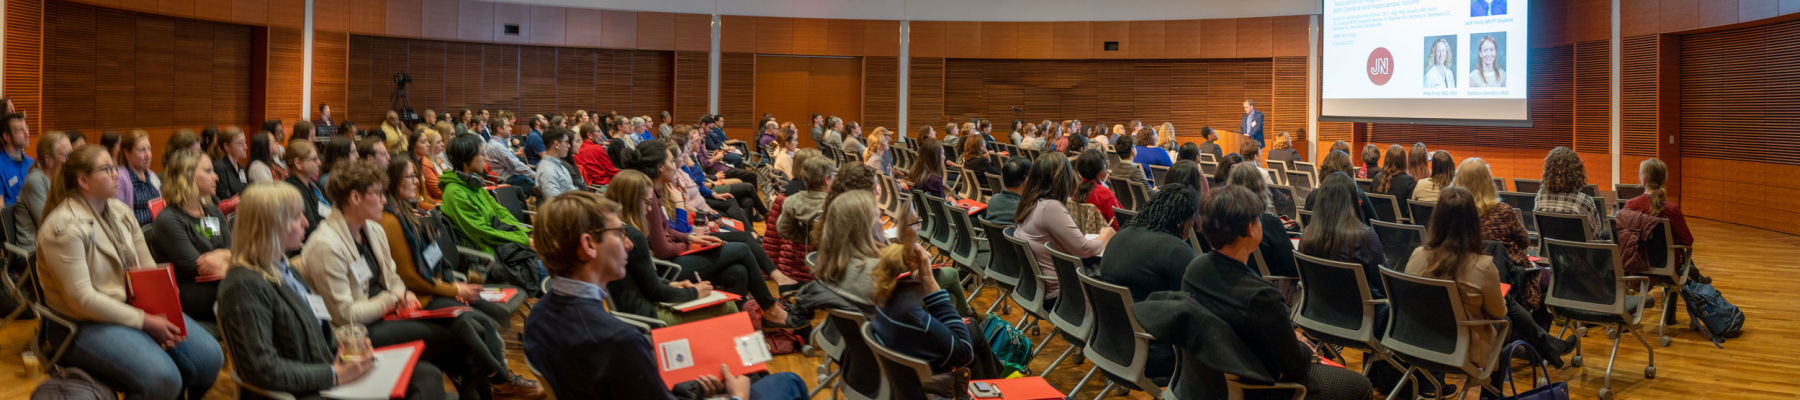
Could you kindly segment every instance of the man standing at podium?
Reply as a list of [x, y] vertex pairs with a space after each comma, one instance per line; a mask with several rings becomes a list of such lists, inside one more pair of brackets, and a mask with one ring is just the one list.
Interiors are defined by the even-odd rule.
[[1263, 123], [1264, 119], [1264, 115], [1256, 110], [1254, 101], [1250, 99], [1246, 99], [1243, 103], [1244, 113], [1241, 123], [1239, 132], [1243, 135], [1247, 136], [1250, 141], [1255, 143], [1259, 148], [1264, 147]]

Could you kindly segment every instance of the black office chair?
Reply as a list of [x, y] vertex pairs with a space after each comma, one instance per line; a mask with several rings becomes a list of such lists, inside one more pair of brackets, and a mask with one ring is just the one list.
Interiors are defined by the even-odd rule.
[[1514, 178], [1513, 183], [1514, 191], [1528, 193], [1537, 193], [1541, 187], [1541, 180], [1533, 179]]
[[[1412, 379], [1422, 376], [1437, 388], [1436, 393], [1443, 393], [1443, 386], [1433, 374], [1415, 374], [1416, 370], [1444, 374], [1459, 374], [1467, 376], [1465, 386], [1477, 386], [1498, 392], [1493, 385], [1493, 372], [1501, 366], [1500, 352], [1505, 346], [1510, 323], [1507, 319], [1477, 320], [1468, 318], [1463, 306], [1463, 297], [1455, 281], [1417, 277], [1382, 267], [1382, 277], [1388, 292], [1391, 316], [1385, 334], [1380, 343], [1391, 351], [1394, 358], [1409, 366], [1399, 384], [1390, 391], [1390, 399]], [[1478, 329], [1487, 330], [1492, 339], [1486, 348], [1471, 348], [1472, 333]], [[1468, 393], [1465, 389], [1458, 394], [1458, 400]], [[1415, 396], [1419, 385], [1414, 385]]]
[[1416, 225], [1392, 223], [1376, 220], [1370, 223], [1380, 242], [1386, 258], [1385, 265], [1404, 269], [1415, 249], [1422, 246], [1426, 233], [1425, 227]]
[[1133, 199], [1133, 203], [1130, 209], [1135, 211], [1140, 209], [1149, 202], [1151, 195], [1150, 190], [1144, 182], [1128, 181], [1124, 189]]
[[1541, 240], [1547, 240], [1551, 239], [1582, 242], [1589, 242], [1594, 240], [1591, 229], [1586, 219], [1580, 215], [1545, 211], [1532, 213], [1538, 227]]
[[1120, 227], [1123, 227], [1130, 223], [1138, 214], [1138, 212], [1115, 207], [1113, 209], [1116, 220]]
[[1313, 214], [1311, 210], [1299, 209], [1301, 210], [1297, 210], [1298, 217], [1297, 219], [1299, 224], [1302, 229], [1306, 226], [1310, 224]]
[[1273, 185], [1268, 187], [1268, 189], [1274, 197], [1275, 213], [1282, 216], [1293, 217], [1297, 215], [1298, 207], [1305, 202], [1293, 187], [1281, 185]]
[[1288, 181], [1288, 170], [1286, 162], [1275, 160], [1265, 160], [1266, 169], [1274, 184], [1285, 185], [1292, 185]]
[[[883, 381], [882, 385], [886, 390], [877, 399], [925, 399], [930, 398], [925, 388], [932, 377], [931, 369], [926, 361], [903, 354], [872, 339], [866, 341], [872, 353], [876, 356]], [[872, 324], [865, 324], [859, 327], [864, 338], [876, 338]]]
[[1377, 214], [1371, 219], [1393, 223], [1402, 223], [1398, 201], [1392, 196], [1379, 193], [1366, 193], [1366, 194]]
[[[1060, 336], [1071, 345], [1039, 374], [1046, 374], [1052, 371], [1072, 352], [1085, 346], [1095, 327], [1093, 310], [1082, 286], [1075, 277], [1082, 276], [1083, 263], [1081, 259], [1055, 249], [1047, 242], [1045, 248], [1052, 257], [1052, 262], [1061, 283], [1058, 290], [1059, 299], [1047, 318], [1054, 328], [1053, 335], [1046, 337], [1032, 353], [1032, 359], [1047, 346], [1051, 339]], [[1092, 367], [1087, 375], [1094, 373]]]
[[1011, 307], [1006, 302], [1010, 294], [1020, 282], [1024, 265], [1017, 253], [1017, 248], [1004, 238], [1010, 235], [1007, 227], [982, 219], [977, 220], [986, 236], [983, 240], [987, 241], [990, 249], [989, 266], [985, 270], [987, 280], [995, 285], [1000, 291], [985, 312], [992, 313], [995, 307], [1001, 307], [1002, 315], [1010, 314]]
[[1414, 225], [1419, 225], [1429, 228], [1430, 219], [1434, 212], [1435, 202], [1428, 202], [1416, 200], [1408, 200], [1409, 205]]
[[1170, 167], [1157, 165], [1150, 165], [1151, 180], [1155, 186], [1160, 187], [1166, 182], [1166, 176]]
[[909, 198], [914, 214], [919, 219], [916, 223], [921, 224], [915, 232], [922, 243], [929, 243], [933, 236], [932, 231], [936, 222], [932, 216], [933, 214], [932, 208], [927, 205], [926, 195], [920, 189], [911, 189]]
[[[1660, 276], [1667, 279], [1653, 281], [1653, 285], [1663, 286], [1662, 310], [1664, 318], [1658, 319], [1658, 332], [1661, 347], [1668, 347], [1672, 340], [1666, 331], [1666, 322], [1673, 319], [1675, 302], [1683, 292], [1690, 271], [1694, 266], [1690, 247], [1672, 242], [1673, 235], [1670, 219], [1659, 218], [1660, 222], [1658, 227], [1652, 230], [1650, 235], [1639, 248], [1644, 251], [1650, 267], [1643, 275]], [[1619, 237], [1615, 224], [1615, 238]]]
[[956, 263], [972, 272], [964, 278], [976, 282], [976, 286], [968, 291], [965, 302], [970, 301], [985, 287], [988, 281], [985, 277], [991, 261], [991, 252], [989, 242], [982, 236], [975, 226], [977, 218], [969, 214], [965, 209], [947, 203], [946, 208], [951, 211], [949, 217], [952, 222], [954, 232], [950, 257]]
[[1364, 192], [1368, 192], [1372, 191], [1373, 181], [1372, 179], [1364, 178], [1353, 178], [1358, 188]]
[[862, 327], [868, 320], [862, 313], [835, 309], [826, 309], [828, 325], [837, 332], [843, 343], [842, 359], [840, 364], [839, 385], [846, 398], [854, 400], [875, 400], [892, 398], [890, 385], [881, 369], [881, 365]]
[[1519, 211], [1523, 223], [1528, 232], [1536, 233], [1539, 231], [1534, 216], [1536, 192], [1518, 192], [1500, 191], [1498, 194], [1502, 203], [1505, 203]]
[[[1150, 380], [1144, 371], [1148, 361], [1149, 340], [1156, 339], [1140, 325], [1132, 310], [1134, 302], [1128, 288], [1085, 275], [1078, 275], [1080, 284], [1085, 286], [1095, 318], [1095, 330], [1083, 352], [1086, 357], [1107, 374], [1108, 384], [1101, 392], [1102, 397], [1119, 385], [1131, 390], [1144, 391], [1153, 398], [1162, 396], [1162, 388]], [[1069, 280], [1068, 285], [1077, 283]]]
[[519, 222], [524, 225], [527, 229], [531, 228], [533, 222], [532, 218], [537, 213], [529, 210], [527, 206], [528, 202], [527, 195], [522, 188], [511, 185], [494, 188], [492, 192], [498, 203], [508, 210], [515, 218]]
[[1106, 182], [1112, 190], [1120, 205], [1120, 207], [1129, 210], [1136, 210], [1138, 205], [1138, 200], [1135, 196], [1134, 192], [1128, 189], [1129, 185], [1129, 181], [1123, 178], [1117, 177], [1109, 177]]
[[931, 233], [929, 243], [941, 250], [941, 254], [947, 254], [951, 248], [950, 244], [952, 228], [948, 215], [949, 212], [945, 206], [945, 199], [920, 192], [924, 205], [931, 213]]
[[[987, 198], [983, 199], [984, 202], [991, 201], [992, 196], [1000, 193], [1006, 190], [1002, 176], [994, 174], [984, 174], [986, 184], [989, 189]], [[999, 166], [1004, 164], [995, 164]]]
[[1645, 193], [1646, 189], [1643, 185], [1633, 184], [1615, 184], [1614, 187], [1617, 200], [1616, 205], [1616, 209], [1623, 209], [1626, 202]]
[[[1649, 276], [1627, 276], [1624, 271], [1618, 246], [1614, 244], [1569, 241], [1547, 238], [1543, 240], [1545, 253], [1550, 261], [1552, 277], [1543, 302], [1553, 313], [1566, 319], [1565, 333], [1570, 325], [1585, 323], [1610, 326], [1608, 336], [1612, 341], [1612, 351], [1604, 378], [1603, 386], [1598, 393], [1600, 399], [1610, 399], [1612, 395], [1610, 376], [1616, 360], [1621, 331], [1630, 333], [1646, 348], [1648, 363], [1643, 373], [1647, 379], [1655, 379], [1654, 349], [1642, 335], [1642, 319], [1649, 297], [1628, 294], [1632, 289], [1641, 294], [1648, 293], [1651, 285]], [[1571, 358], [1571, 366], [1580, 367], [1583, 359], [1580, 343], [1583, 334], [1574, 335], [1576, 355]]]
[[1364, 352], [1363, 367], [1365, 375], [1377, 360], [1389, 363], [1397, 369], [1406, 369], [1392, 360], [1390, 351], [1380, 344], [1377, 335], [1387, 327], [1375, 325], [1378, 317], [1376, 306], [1389, 303], [1386, 299], [1373, 299], [1370, 285], [1378, 285], [1382, 282], [1369, 282], [1360, 264], [1328, 260], [1294, 251], [1302, 289], [1299, 304], [1293, 311], [1292, 320], [1310, 337], [1316, 340]]
[[1014, 228], [1008, 228], [1004, 238], [1014, 246], [1015, 253], [1021, 260], [1019, 264], [1021, 268], [1019, 281], [1011, 295], [1011, 299], [1026, 314], [1014, 325], [1034, 336], [1038, 335], [1040, 330], [1034, 322], [1029, 326], [1025, 322], [1046, 319], [1047, 313], [1043, 305], [1047, 289], [1043, 280], [1052, 278], [1042, 275], [1041, 269], [1037, 263], [1034, 250], [1026, 240], [1015, 237]]
[[[30, 286], [33, 277], [29, 272], [35, 262], [35, 248], [27, 248], [19, 246], [17, 241], [19, 238], [17, 217], [15, 213], [24, 208], [24, 204], [16, 204], [0, 209], [0, 227], [3, 227], [4, 253], [0, 255], [0, 282], [16, 302], [17, 307], [0, 321], [0, 327], [4, 327], [23, 314], [28, 309], [31, 302], [22, 289]], [[16, 282], [10, 273], [14, 266], [23, 266], [26, 273], [21, 275]]]

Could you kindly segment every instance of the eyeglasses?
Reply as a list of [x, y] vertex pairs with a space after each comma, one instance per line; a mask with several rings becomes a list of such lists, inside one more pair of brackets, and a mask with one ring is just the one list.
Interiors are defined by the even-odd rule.
[[625, 227], [621, 226], [619, 227], [598, 229], [587, 232], [591, 237], [598, 241], [599, 238], [609, 233], [617, 232], [621, 240], [624, 236]]

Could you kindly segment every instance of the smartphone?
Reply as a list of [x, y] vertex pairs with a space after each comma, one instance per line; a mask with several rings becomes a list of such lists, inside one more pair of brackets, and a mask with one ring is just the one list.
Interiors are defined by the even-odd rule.
[[975, 398], [1001, 398], [1001, 391], [995, 386], [989, 383], [983, 382], [973, 382], [969, 384], [969, 393]]

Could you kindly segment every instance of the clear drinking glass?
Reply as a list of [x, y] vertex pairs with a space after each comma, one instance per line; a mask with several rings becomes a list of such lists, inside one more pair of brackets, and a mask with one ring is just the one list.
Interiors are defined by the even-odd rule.
[[350, 324], [338, 327], [334, 331], [337, 339], [343, 349], [342, 356], [345, 361], [360, 361], [370, 356], [372, 351], [366, 342], [367, 336], [367, 328], [359, 324]]

